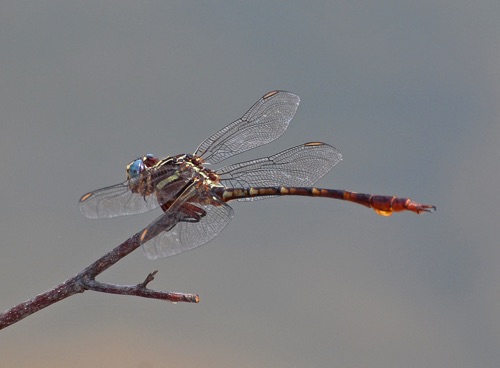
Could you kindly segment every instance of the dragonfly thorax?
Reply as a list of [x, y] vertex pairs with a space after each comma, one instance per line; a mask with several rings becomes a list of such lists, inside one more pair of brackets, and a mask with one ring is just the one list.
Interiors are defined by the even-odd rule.
[[203, 166], [204, 160], [200, 156], [194, 155], [186, 155], [182, 159], [182, 164], [187, 168], [193, 171], [200, 180], [205, 184], [209, 186], [220, 186], [220, 178], [218, 174], [213, 170], [207, 168]]
[[127, 167], [127, 177], [128, 185], [131, 191], [142, 196], [148, 196], [154, 193], [161, 196], [166, 189], [177, 191], [181, 191], [189, 182], [194, 181], [201, 182], [208, 187], [220, 186], [220, 178], [215, 171], [203, 167], [203, 159], [197, 155], [181, 154], [160, 159], [150, 154], [146, 155], [131, 162]]

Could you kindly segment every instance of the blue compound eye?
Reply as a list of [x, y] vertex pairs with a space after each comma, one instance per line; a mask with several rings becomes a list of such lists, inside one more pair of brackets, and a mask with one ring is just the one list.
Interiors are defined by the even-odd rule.
[[144, 164], [142, 160], [143, 159], [138, 159], [134, 161], [128, 166], [128, 168], [127, 173], [129, 178], [131, 179], [136, 177], [140, 175], [145, 168]]

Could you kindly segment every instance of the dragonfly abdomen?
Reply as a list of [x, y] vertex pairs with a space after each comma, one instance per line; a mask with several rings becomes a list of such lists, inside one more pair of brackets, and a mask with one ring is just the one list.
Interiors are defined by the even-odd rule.
[[278, 186], [276, 187], [260, 187], [238, 188], [214, 188], [223, 199], [226, 203], [232, 200], [268, 196], [282, 196], [287, 195], [317, 197], [328, 198], [343, 200], [359, 204], [371, 208], [378, 214], [384, 216], [390, 216], [393, 212], [410, 211], [419, 214], [425, 212], [433, 212], [436, 208], [435, 206], [422, 204], [415, 202], [409, 198], [403, 198], [394, 196], [376, 195], [355, 192], [344, 190], [309, 187], [288, 187]]

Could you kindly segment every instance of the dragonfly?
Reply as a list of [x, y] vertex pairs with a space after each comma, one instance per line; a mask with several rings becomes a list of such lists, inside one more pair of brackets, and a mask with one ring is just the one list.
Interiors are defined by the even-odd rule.
[[284, 133], [297, 110], [300, 100], [299, 96], [286, 91], [276, 90], [265, 94], [241, 117], [202, 142], [193, 154], [181, 154], [161, 159], [151, 154], [138, 158], [126, 166], [127, 177], [124, 182], [87, 193], [79, 201], [80, 210], [87, 218], [105, 218], [142, 213], [160, 207], [163, 213], [139, 233], [139, 240], [146, 256], [150, 259], [167, 257], [196, 248], [210, 241], [222, 231], [233, 217], [233, 208], [227, 203], [234, 200], [250, 201], [281, 196], [305, 196], [337, 199], [352, 202], [371, 208], [379, 215], [390, 216], [393, 212], [408, 211], [418, 214], [436, 211], [436, 206], [418, 203], [408, 198], [360, 193], [346, 190], [317, 188], [312, 186], [342, 160], [340, 152], [329, 144], [318, 142], [310, 142], [293, 147], [271, 156], [228, 165], [216, 170], [207, 167], [241, 153], [272, 142]]

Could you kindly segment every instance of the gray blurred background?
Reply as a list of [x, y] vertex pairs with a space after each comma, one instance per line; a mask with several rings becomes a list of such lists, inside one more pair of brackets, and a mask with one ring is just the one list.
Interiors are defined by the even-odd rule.
[[498, 199], [500, 148], [500, 1], [482, 1], [259, 1], [3, 1], [0, 7], [0, 310], [7, 309], [69, 278], [153, 220], [160, 212], [106, 220], [89, 220], [80, 214], [77, 201], [87, 191], [124, 181], [127, 162], [148, 152], [161, 156], [192, 152], [203, 139], [242, 115], [263, 94], [274, 89], [287, 89], [302, 97], [298, 113], [284, 136], [267, 146], [238, 157], [231, 162], [267, 155], [307, 141], [320, 140], [336, 146], [345, 159], [318, 184], [325, 187], [404, 196], [439, 207], [433, 215], [398, 214], [386, 219], [363, 207], [337, 201], [303, 198], [280, 198], [252, 203], [234, 203], [235, 216], [230, 225], [210, 244], [168, 259], [149, 261], [137, 250], [98, 278], [103, 281], [125, 284], [140, 283], [151, 270], [159, 269], [153, 289], [200, 293], [200, 305], [172, 304], [152, 300], [87, 292], [62, 301], [0, 332], [0, 367], [243, 367], [499, 367], [500, 363], [500, 262]]

